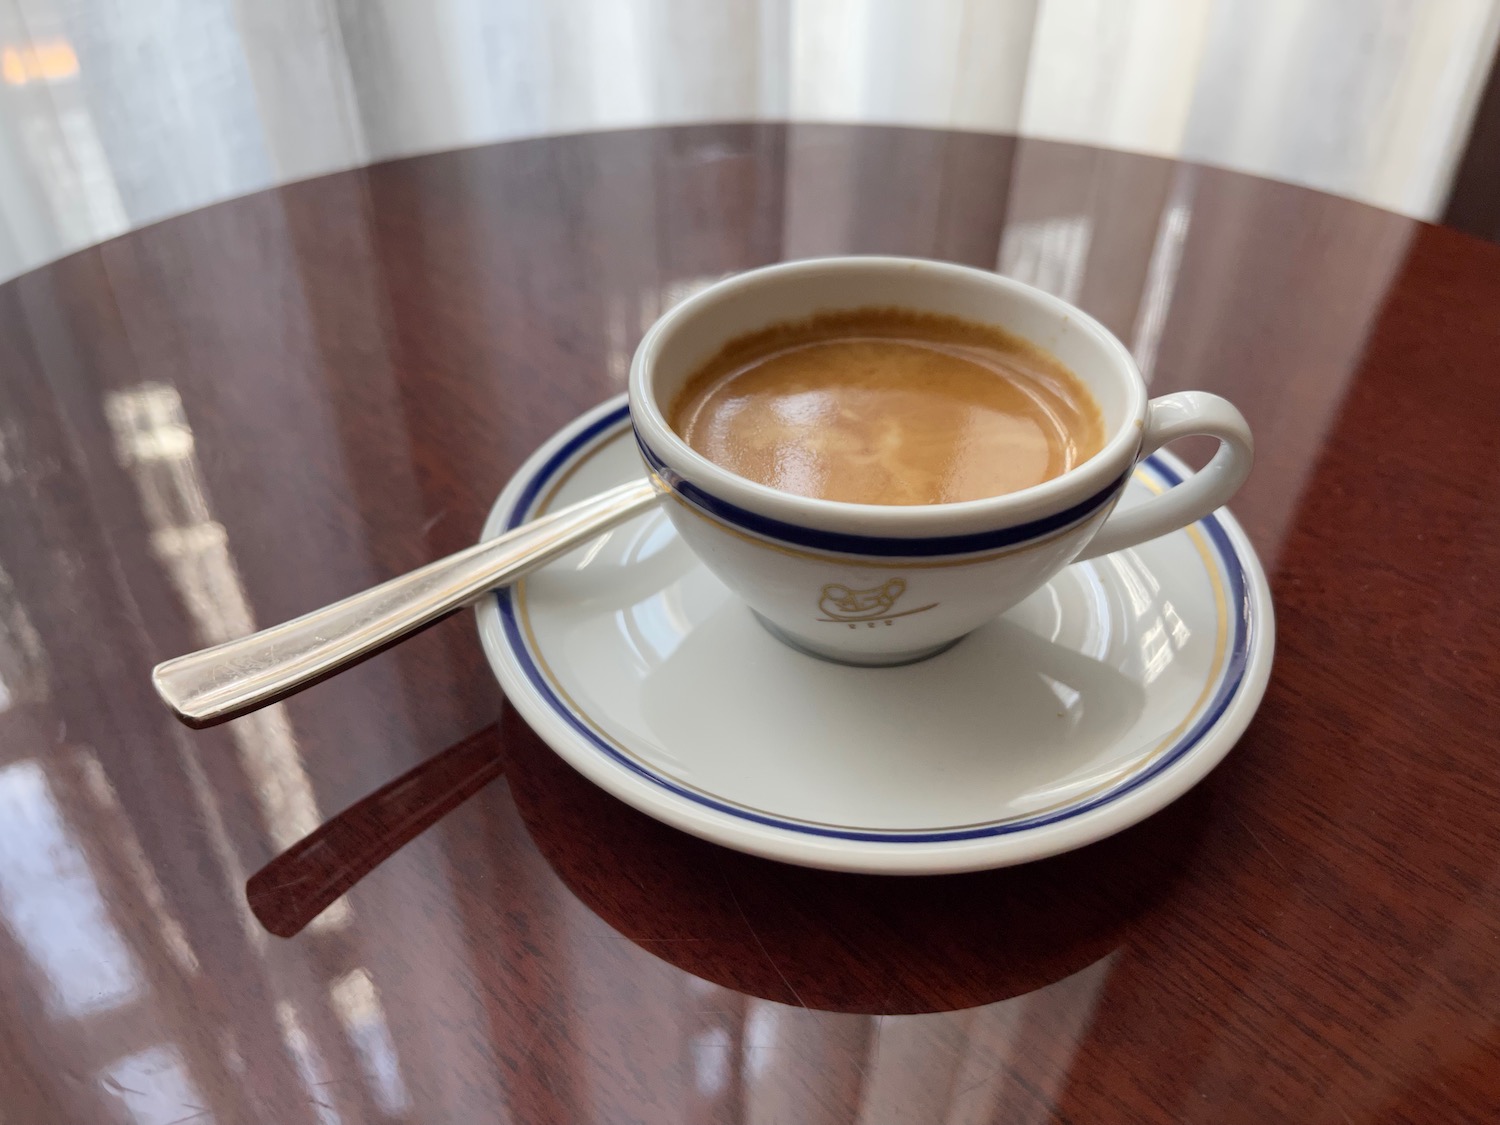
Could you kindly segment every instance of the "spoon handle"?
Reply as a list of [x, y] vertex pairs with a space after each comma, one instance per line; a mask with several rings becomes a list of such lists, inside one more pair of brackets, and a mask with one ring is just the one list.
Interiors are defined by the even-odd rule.
[[611, 490], [300, 617], [247, 636], [163, 662], [151, 674], [156, 691], [179, 718], [193, 727], [209, 727], [282, 699], [367, 658], [475, 600], [490, 590], [510, 583], [579, 545], [653, 506], [660, 494], [650, 481], [640, 480]]

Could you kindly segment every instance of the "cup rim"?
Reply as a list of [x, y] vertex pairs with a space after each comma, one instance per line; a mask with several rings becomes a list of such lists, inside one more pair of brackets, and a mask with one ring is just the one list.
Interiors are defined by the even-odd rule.
[[[794, 525], [873, 536], [918, 537], [1003, 528], [1063, 511], [1120, 478], [1139, 452], [1147, 404], [1146, 386], [1131, 353], [1119, 339], [1093, 317], [1060, 298], [1028, 284], [974, 267], [916, 258], [885, 256], [841, 256], [780, 262], [723, 278], [673, 307], [650, 327], [634, 354], [628, 378], [630, 413], [639, 441], [667, 467], [708, 494], [731, 504]], [[710, 306], [793, 276], [824, 272], [841, 273], [917, 269], [1001, 290], [1041, 308], [1094, 338], [1126, 386], [1125, 415], [1097, 453], [1061, 475], [1021, 490], [973, 500], [921, 505], [866, 504], [803, 496], [776, 489], [731, 472], [696, 451], [671, 428], [655, 395], [651, 375], [662, 350], [675, 330]]]

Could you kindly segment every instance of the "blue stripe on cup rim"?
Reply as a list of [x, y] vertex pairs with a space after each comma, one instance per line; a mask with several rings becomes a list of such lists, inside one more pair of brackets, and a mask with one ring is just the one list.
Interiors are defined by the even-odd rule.
[[668, 467], [636, 433], [636, 442], [646, 463], [687, 503], [720, 521], [763, 538], [798, 547], [833, 553], [889, 558], [918, 558], [977, 553], [1022, 544], [1080, 523], [1113, 501], [1130, 476], [1130, 470], [1098, 493], [1063, 511], [1011, 527], [964, 535], [904, 538], [833, 532], [788, 523], [741, 508], [708, 493]]
[[[842, 829], [810, 824], [745, 809], [655, 773], [604, 736], [564, 702], [538, 666], [523, 637], [508, 587], [495, 593], [506, 641], [525, 675], [545, 704], [588, 744], [625, 769], [672, 794], [727, 816], [802, 835], [865, 842], [900, 844], [945, 843], [1013, 835], [1066, 821], [1119, 800], [1149, 782], [1186, 756], [1217, 724], [1243, 685], [1254, 627], [1244, 565], [1221, 523], [1212, 516], [1198, 523], [1217, 552], [1228, 588], [1232, 636], [1227, 663], [1212, 700], [1191, 728], [1149, 765], [1114, 788], [1069, 806], [1033, 817], [949, 830], [888, 830]], [[525, 522], [536, 499], [560, 471], [628, 420], [628, 408], [621, 406], [582, 429], [559, 448], [523, 488], [506, 520], [507, 530]], [[1168, 487], [1181, 483], [1182, 476], [1154, 454], [1141, 463]]]

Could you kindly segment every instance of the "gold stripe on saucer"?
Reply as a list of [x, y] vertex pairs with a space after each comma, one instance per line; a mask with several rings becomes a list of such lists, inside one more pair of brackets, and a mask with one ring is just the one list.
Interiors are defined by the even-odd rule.
[[598, 442], [594, 447], [578, 459], [561, 474], [533, 509], [534, 514], [528, 515], [528, 519], [535, 519], [546, 513], [559, 493], [585, 464], [607, 448], [632, 432], [627, 419], [619, 430]]
[[[1114, 770], [1102, 781], [1055, 803], [1006, 818], [925, 828], [875, 828], [797, 818], [782, 812], [751, 806], [703, 789], [631, 753], [572, 698], [542, 654], [530, 616], [524, 579], [512, 587], [513, 606], [530, 654], [556, 696], [597, 735], [624, 756], [676, 786], [723, 805], [791, 824], [847, 832], [878, 834], [898, 843], [906, 836], [948, 833], [1003, 826], [1012, 822], [1032, 819], [1089, 800], [1150, 765], [1165, 753], [1200, 716], [1217, 685], [1225, 663], [1229, 634], [1228, 600], [1212, 551], [1196, 524], [1186, 530], [1205, 566], [1213, 593], [1217, 618], [1216, 648], [1203, 689], [1185, 718], [1147, 752]], [[583, 465], [630, 431], [626, 428], [596, 444], [563, 473], [535, 508], [530, 518], [544, 516], [561, 490]], [[1133, 477], [1157, 495], [1165, 489], [1138, 466]]]

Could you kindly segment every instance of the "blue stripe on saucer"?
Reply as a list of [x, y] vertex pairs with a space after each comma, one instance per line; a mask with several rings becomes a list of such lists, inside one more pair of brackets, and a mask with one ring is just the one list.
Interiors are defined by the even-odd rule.
[[[651, 771], [594, 730], [582, 717], [564, 704], [532, 658], [521, 633], [508, 588], [495, 592], [506, 639], [530, 682], [552, 710], [581, 737], [614, 762], [667, 791], [705, 807], [744, 820], [795, 833], [855, 841], [897, 844], [943, 843], [1010, 835], [1065, 821], [1114, 802], [1141, 787], [1188, 754], [1219, 721], [1243, 683], [1256, 622], [1252, 617], [1245, 569], [1222, 525], [1211, 516], [1199, 523], [1220, 558], [1227, 582], [1232, 636], [1227, 664], [1211, 703], [1190, 730], [1146, 768], [1110, 790], [1070, 806], [1030, 818], [952, 830], [880, 831], [836, 829], [753, 812], [690, 789]], [[625, 407], [604, 416], [571, 437], [526, 484], [506, 521], [507, 530], [524, 522], [538, 495], [557, 472], [629, 417]], [[1181, 476], [1154, 455], [1142, 463], [1168, 488], [1181, 482]]]

